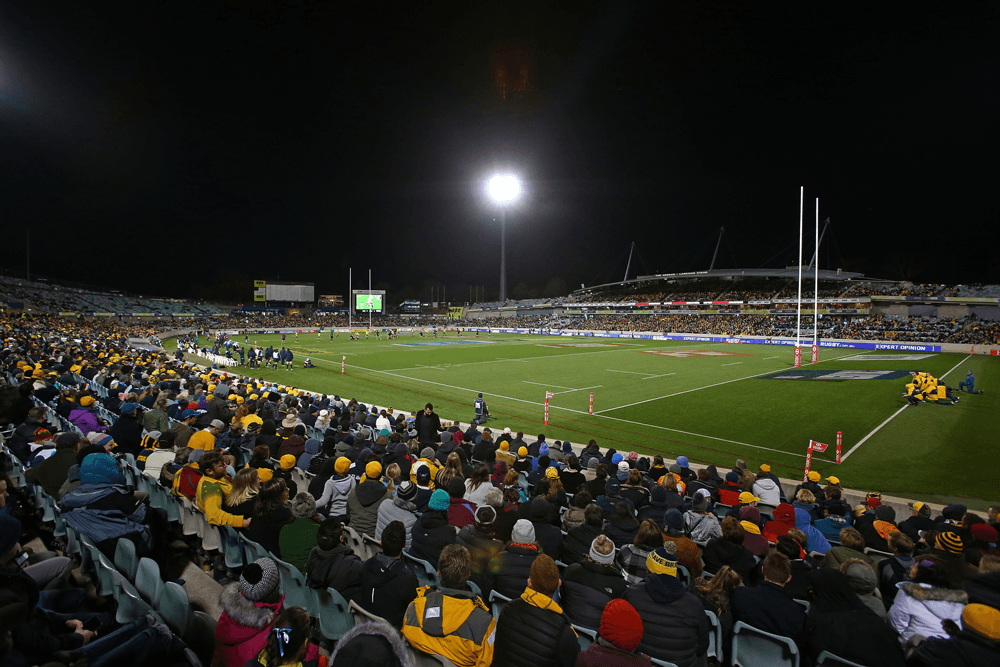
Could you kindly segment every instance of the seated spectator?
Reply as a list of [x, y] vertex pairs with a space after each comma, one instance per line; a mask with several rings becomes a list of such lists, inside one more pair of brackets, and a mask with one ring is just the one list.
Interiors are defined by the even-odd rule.
[[333, 472], [323, 485], [321, 497], [317, 501], [317, 507], [328, 519], [335, 519], [342, 522], [346, 522], [350, 519], [348, 505], [348, 499], [354, 490], [358, 480], [349, 473], [351, 462], [345, 457], [341, 456], [336, 459]]
[[875, 521], [860, 527], [859, 531], [864, 539], [866, 547], [883, 552], [889, 552], [888, 537], [899, 530], [895, 523], [895, 510], [887, 505], [879, 505], [875, 510]]
[[694, 498], [692, 509], [684, 513], [684, 523], [685, 531], [693, 541], [707, 543], [710, 538], [722, 536], [721, 526], [716, 515], [709, 510], [706, 496], [700, 492]]
[[798, 542], [788, 535], [783, 535], [778, 538], [775, 551], [784, 555], [789, 559], [791, 577], [784, 587], [787, 595], [793, 599], [806, 600], [811, 586], [811, 577], [814, 570], [813, 566], [805, 559], [806, 555], [803, 548]]
[[644, 626], [644, 634], [638, 650], [650, 657], [674, 663], [680, 667], [692, 667], [703, 663], [709, 642], [710, 624], [699, 599], [689, 592], [677, 578], [676, 544], [667, 541], [663, 546], [650, 553], [648, 557], [646, 578], [641, 582], [629, 587], [624, 597], [638, 612]]
[[[804, 642], [801, 648], [808, 660], [814, 661], [824, 650], [852, 662], [890, 667], [904, 667], [903, 653], [893, 631], [883, 623], [854, 593], [845, 574], [834, 570], [823, 570], [817, 572], [813, 579]], [[867, 565], [858, 561], [857, 566], [871, 572]]]
[[733, 591], [731, 603], [734, 622], [741, 621], [758, 629], [798, 641], [802, 638], [806, 622], [805, 609], [790, 598], [784, 588], [791, 578], [791, 569], [789, 559], [782, 553], [773, 553], [764, 560], [762, 570], [764, 580], [753, 587], [744, 586]]
[[697, 478], [689, 482], [686, 488], [687, 494], [694, 498], [697, 491], [704, 490], [708, 492], [710, 498], [717, 500], [718, 485], [714, 480], [710, 479], [710, 474], [709, 469], [714, 469], [713, 465], [705, 469], [699, 469], [697, 472]]
[[563, 538], [561, 530], [550, 522], [552, 513], [550, 504], [544, 497], [536, 497], [530, 501], [529, 510], [529, 519], [534, 527], [535, 539], [541, 547], [543, 552], [555, 560], [561, 559], [562, 545]]
[[296, 495], [291, 501], [289, 505], [293, 520], [282, 527], [279, 534], [279, 543], [283, 560], [293, 565], [301, 571], [306, 570], [311, 551], [317, 543], [317, 533], [324, 519], [317, 513], [315, 501], [309, 493], [303, 492]]
[[568, 533], [572, 529], [583, 524], [585, 520], [585, 508], [592, 502], [592, 498], [586, 488], [576, 493], [569, 508], [562, 514], [562, 529]]
[[604, 523], [603, 532], [610, 537], [617, 547], [621, 548], [629, 544], [633, 543], [640, 525], [629, 505], [622, 503], [618, 503], [614, 507], [611, 517]]
[[483, 590], [485, 584], [486, 572], [490, 561], [501, 551], [505, 544], [497, 538], [498, 525], [496, 509], [489, 505], [485, 505], [476, 510], [474, 523], [461, 529], [456, 538], [456, 543], [466, 548], [470, 553], [472, 573], [470, 579]]
[[[46, 409], [40, 406], [36, 406], [29, 409], [27, 418], [17, 426], [13, 434], [8, 442], [8, 446], [13, 454], [25, 465], [31, 460], [32, 456], [31, 446], [51, 440], [54, 434], [46, 420]], [[97, 430], [92, 428], [83, 433]], [[32, 385], [25, 385], [30, 389]], [[105, 429], [101, 427], [101, 432]]]
[[761, 533], [761, 516], [759, 510], [755, 507], [747, 506], [740, 509], [740, 522], [745, 531], [743, 545], [749, 549], [752, 554], [762, 560], [770, 553], [770, 545]]
[[595, 504], [591, 503], [584, 508], [584, 523], [567, 531], [567, 535], [564, 539], [562, 553], [562, 560], [568, 564], [579, 562], [586, 558], [594, 539], [602, 533], [604, 521], [602, 509]]
[[864, 561], [873, 567], [875, 564], [874, 560], [863, 552], [865, 546], [864, 539], [859, 531], [853, 528], [843, 528], [840, 534], [840, 546], [829, 549], [825, 554], [822, 565], [823, 569], [839, 569], [843, 562], [856, 558]]
[[973, 603], [965, 606], [962, 612], [962, 628], [952, 628], [948, 638], [929, 638], [920, 643], [908, 657], [907, 664], [913, 667], [980, 667], [984, 665], [1000, 664], [1000, 612], [997, 608], [977, 603]]
[[284, 480], [290, 497], [294, 497], [298, 492], [297, 484], [294, 480], [292, 473], [296, 466], [296, 460], [294, 456], [290, 455], [282, 455], [279, 460], [279, 466], [273, 472], [273, 477]]
[[796, 524], [796, 528], [801, 531], [806, 535], [808, 542], [806, 549], [808, 553], [815, 553], [824, 554], [831, 549], [831, 546], [821, 532], [811, 525], [812, 518], [810, 513], [804, 509], [800, 508], [795, 508]]
[[580, 468], [580, 460], [574, 455], [570, 454], [564, 457], [565, 468], [558, 473], [563, 487], [566, 493], [576, 495], [579, 491], [586, 483], [586, 477], [582, 472]]
[[931, 517], [931, 510], [930, 506], [922, 502], [913, 502], [908, 504], [911, 511], [911, 516], [898, 524], [898, 529], [908, 536], [913, 543], [920, 541], [920, 532], [935, 529], [935, 523]]
[[878, 578], [872, 568], [862, 561], [856, 559], [847, 561], [841, 565], [840, 571], [845, 577], [852, 590], [865, 606], [882, 619], [886, 617], [886, 609], [877, 593]]
[[701, 601], [704, 608], [719, 617], [721, 623], [725, 617], [725, 627], [724, 636], [731, 636], [731, 629], [732, 623], [730, 605], [733, 590], [743, 585], [743, 581], [739, 574], [727, 566], [721, 569], [709, 580], [698, 578], [693, 581], [692, 591]]
[[819, 484], [822, 477], [818, 471], [813, 470], [808, 473], [806, 482], [797, 486], [794, 491], [792, 497], [797, 498], [800, 490], [805, 489], [809, 490], [813, 495], [816, 502], [821, 502], [826, 499], [824, 490]]
[[231, 514], [247, 517], [252, 517], [253, 511], [260, 485], [260, 480], [258, 470], [253, 468], [244, 468], [239, 470], [233, 480], [232, 487], [223, 500], [223, 510]]
[[[230, 584], [223, 588], [220, 598], [221, 615], [216, 626], [214, 655], [212, 667], [243, 667], [263, 650], [271, 633], [274, 620], [282, 609], [283, 598], [280, 574], [273, 560], [269, 558], [262, 558], [246, 566], [238, 581]], [[318, 654], [318, 649], [312, 645], [304, 657], [313, 660]]]
[[795, 509], [802, 509], [808, 512], [810, 516], [810, 520], [820, 518], [819, 511], [815, 496], [807, 489], [800, 489], [792, 504]]
[[284, 481], [278, 477], [263, 483], [258, 494], [252, 517], [252, 522], [245, 532], [247, 538], [257, 543], [279, 559], [282, 557], [279, 538], [282, 527], [294, 519], [288, 507], [288, 491]]
[[225, 497], [232, 491], [233, 481], [228, 475], [222, 453], [216, 449], [201, 456], [201, 468], [204, 474], [198, 481], [195, 500], [197, 507], [204, 512], [210, 524], [220, 526], [229, 526], [237, 528], [245, 528], [251, 524], [251, 516], [234, 515], [227, 512], [223, 509]]
[[306, 577], [308, 585], [312, 588], [323, 590], [327, 588], [334, 588], [347, 600], [355, 599], [361, 589], [364, 565], [363, 561], [354, 554], [344, 538], [344, 526], [339, 521], [328, 519], [321, 523], [316, 535], [316, 545], [309, 550]]
[[306, 430], [305, 425], [301, 423], [297, 423], [292, 430], [292, 434], [279, 446], [278, 453], [278, 458], [288, 455], [292, 455], [297, 462], [299, 456], [305, 453], [305, 440]]
[[464, 499], [466, 489], [465, 480], [458, 474], [449, 479], [444, 487], [447, 491], [449, 498], [448, 518], [450, 525], [460, 529], [474, 522], [474, 516], [476, 505]]
[[732, 517], [726, 517], [721, 524], [722, 536], [711, 539], [706, 546], [703, 552], [704, 566], [706, 571], [713, 573], [727, 566], [739, 573], [745, 583], [749, 581], [750, 574], [756, 564], [753, 554], [743, 544], [745, 533], [744, 529], [738, 520]]
[[209, 425], [193, 434], [186, 444], [192, 449], [202, 449], [208, 451], [215, 450], [216, 438], [225, 428], [225, 424], [220, 420], [216, 419], [210, 422]]
[[169, 431], [162, 432], [153, 430], [143, 439], [143, 448], [136, 460], [136, 468], [154, 479], [159, 479], [162, 468], [173, 460], [175, 456], [174, 447], [175, 435]]
[[49, 496], [58, 497], [60, 488], [66, 482], [69, 469], [76, 464], [76, 456], [81, 440], [75, 433], [60, 433], [55, 440], [55, 453], [37, 465], [28, 469], [25, 473], [25, 478], [28, 483], [40, 485]]
[[[835, 541], [839, 540], [839, 534], [842, 529], [850, 526], [849, 522], [850, 518], [850, 508], [845, 504], [827, 501], [821, 507], [822, 517], [813, 522], [813, 526], [823, 534], [826, 539]], [[846, 510], [846, 513], [838, 513], [842, 510]]]
[[350, 517], [350, 525], [359, 535], [364, 534], [374, 538], [378, 515], [378, 511], [381, 504], [386, 501], [391, 501], [392, 491], [381, 483], [382, 467], [379, 462], [372, 460], [365, 465], [365, 472], [358, 484], [349, 494], [347, 500], [348, 513]]
[[904, 644], [915, 635], [927, 637], [947, 637], [941, 621], [948, 620], [958, 623], [969, 597], [964, 590], [952, 588], [946, 568], [937, 558], [925, 556], [911, 568], [910, 581], [897, 584], [899, 591], [886, 619], [899, 635], [900, 642]]
[[725, 482], [720, 485], [718, 489], [719, 504], [734, 507], [739, 505], [739, 495], [744, 491], [740, 484], [740, 474], [737, 472], [728, 472], [725, 478]]
[[524, 519], [520, 519], [516, 523], [512, 532], [512, 538], [498, 554], [490, 560], [485, 581], [487, 585], [483, 590], [484, 595], [489, 596], [489, 592], [494, 590], [505, 597], [513, 599], [523, 592], [532, 564], [541, 551], [536, 541], [533, 524]]
[[594, 540], [586, 559], [568, 566], [564, 571], [561, 591], [561, 601], [565, 614], [575, 624], [590, 628], [596, 628], [599, 624], [602, 611], [610, 599], [622, 597], [629, 586], [622, 577], [621, 572], [614, 564], [615, 554], [614, 545], [607, 536], [599, 535]]
[[411, 545], [411, 531], [418, 518], [416, 506], [413, 502], [417, 492], [416, 484], [407, 479], [396, 488], [396, 496], [389, 502], [380, 503], [377, 518], [374, 538], [381, 541], [381, 536], [385, 526], [394, 521], [401, 523], [404, 527], [406, 534], [406, 548]]
[[338, 640], [329, 661], [330, 667], [405, 667], [411, 664], [411, 650], [398, 631], [387, 623], [380, 621], [368, 621], [356, 625]]
[[779, 482], [770, 474], [770, 466], [767, 466], [766, 472], [762, 464], [760, 472], [757, 473], [755, 481], [752, 486], [752, 494], [760, 498], [760, 503], [767, 506], [771, 509], [776, 508], [781, 502], [781, 487]]
[[699, 578], [703, 571], [700, 549], [696, 543], [685, 535], [684, 522], [684, 516], [677, 509], [671, 509], [666, 512], [664, 516], [663, 538], [664, 542], [669, 541], [674, 543], [676, 547], [675, 551], [679, 564], [687, 569], [692, 578]]
[[495, 664], [495, 650], [499, 643], [496, 639], [496, 624], [483, 600], [468, 590], [466, 583], [471, 573], [471, 562], [468, 550], [452, 543], [442, 550], [438, 564], [438, 576], [441, 583], [441, 588], [424, 587], [416, 589], [416, 598], [409, 605], [404, 616], [402, 634], [414, 648], [425, 653], [444, 656], [458, 667], [477, 667]]
[[796, 516], [794, 508], [790, 504], [784, 503], [780, 503], [775, 509], [773, 514], [774, 519], [766, 523], [762, 529], [762, 533], [767, 541], [772, 544], [776, 543], [778, 537], [782, 535], [787, 535], [788, 531], [796, 527]]
[[891, 607], [898, 591], [897, 584], [909, 580], [909, 573], [916, 562], [913, 557], [915, 544], [903, 531], [898, 531], [889, 535], [888, 545], [894, 556], [878, 561], [877, 570], [879, 582], [879, 589], [884, 607], [887, 609]]
[[[640, 509], [650, 503], [650, 491], [642, 484], [642, 475], [640, 471], [636, 469], [630, 469], [627, 473], [627, 477], [626, 481], [622, 486], [621, 496], [630, 500], [636, 509]], [[627, 463], [623, 462], [628, 467]]]
[[192, 450], [185, 448], [190, 452], [187, 463], [174, 474], [174, 478], [171, 489], [171, 494], [179, 496], [184, 496], [193, 502], [195, 498], [198, 484], [203, 474], [200, 468], [199, 461], [205, 453], [205, 450]]
[[160, 470], [158, 483], [165, 488], [172, 489], [176, 473], [186, 466], [192, 453], [192, 449], [185, 447], [178, 447], [174, 453], [172, 461], [164, 465]]
[[588, 646], [587, 650], [577, 655], [576, 665], [580, 667], [603, 667], [611, 665], [626, 667], [648, 667], [653, 665], [648, 657], [637, 653], [637, 649], [643, 638], [644, 632], [642, 621], [634, 607], [624, 600], [613, 600], [606, 605], [601, 615], [597, 640]]
[[298, 607], [288, 607], [279, 612], [274, 622], [274, 628], [268, 635], [264, 648], [251, 660], [246, 663], [246, 667], [318, 667], [326, 662], [317, 654], [310, 660], [306, 656], [312, 646], [310, 642], [311, 630], [311, 617], [305, 609]]
[[575, 663], [579, 648], [578, 637], [558, 604], [552, 599], [560, 585], [559, 572], [554, 560], [546, 555], [540, 554], [532, 562], [528, 579], [521, 595], [507, 604], [496, 624], [496, 639], [492, 665], [496, 667], [521, 667], [527, 665], [538, 667], [566, 667]]
[[615, 561], [628, 585], [640, 583], [646, 577], [646, 561], [649, 553], [663, 545], [664, 541], [660, 527], [653, 520], [646, 520], [640, 524], [638, 531], [632, 543], [621, 547]]
[[[594, 479], [587, 482], [585, 486], [595, 500], [605, 494], [605, 489], [609, 482], [608, 478], [609, 472], [608, 465], [601, 463], [597, 465]], [[592, 461], [597, 461], [595, 457]]]
[[493, 488], [490, 478], [490, 473], [485, 464], [479, 463], [474, 467], [472, 476], [464, 482], [465, 486], [464, 498], [474, 506], [478, 506], [484, 504], [485, 493], [491, 488]]
[[446, 491], [442, 489], [436, 489], [433, 493], [428, 504], [427, 510], [423, 512], [414, 524], [411, 531], [412, 539], [408, 554], [431, 563], [437, 562], [445, 546], [456, 542], [456, 531], [448, 522], [449, 497]]
[[395, 627], [401, 626], [408, 606], [414, 600], [419, 583], [413, 573], [400, 559], [402, 550], [405, 544], [406, 530], [400, 521], [392, 521], [383, 529], [381, 542], [382, 552], [374, 555], [364, 563], [359, 594], [355, 596], [355, 601], [369, 612], [385, 619]]

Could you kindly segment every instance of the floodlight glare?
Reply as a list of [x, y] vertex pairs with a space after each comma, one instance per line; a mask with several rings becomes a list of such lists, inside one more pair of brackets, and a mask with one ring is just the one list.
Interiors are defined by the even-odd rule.
[[500, 203], [508, 202], [516, 198], [519, 193], [520, 187], [519, 182], [516, 177], [509, 175], [496, 175], [489, 182], [488, 188], [490, 194], [493, 199]]

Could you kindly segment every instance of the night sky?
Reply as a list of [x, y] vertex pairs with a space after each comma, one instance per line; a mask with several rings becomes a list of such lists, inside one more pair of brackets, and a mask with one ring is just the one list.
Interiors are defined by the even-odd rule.
[[0, 5], [0, 137], [5, 273], [24, 271], [26, 230], [31, 228], [31, 274], [162, 296], [224, 295], [249, 300], [251, 279], [316, 282], [316, 293], [347, 293], [347, 267], [354, 267], [356, 289], [372, 268], [375, 286], [390, 290], [389, 297], [430, 296], [430, 285], [445, 285], [450, 299], [468, 300], [470, 284], [496, 298], [499, 269], [499, 216], [484, 191], [488, 175], [505, 170], [523, 177], [525, 192], [507, 217], [508, 293], [545, 296], [623, 277], [631, 242], [638, 244], [630, 275], [707, 269], [720, 226], [727, 228], [716, 268], [778, 267], [795, 262], [800, 184], [806, 187], [807, 222], [813, 221], [813, 198], [820, 197], [820, 219], [832, 219], [820, 267], [856, 270], [875, 277], [949, 283], [999, 282], [997, 184], [1000, 180], [1000, 5], [996, 3], [873, 3], [649, 2], [357, 3], [278, 1], [59, 2], [10, 0]]

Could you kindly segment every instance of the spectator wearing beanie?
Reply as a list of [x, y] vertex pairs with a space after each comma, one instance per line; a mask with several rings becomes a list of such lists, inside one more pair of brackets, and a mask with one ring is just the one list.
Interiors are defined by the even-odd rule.
[[600, 617], [598, 639], [577, 656], [576, 666], [581, 667], [646, 667], [652, 664], [649, 658], [636, 652], [637, 648], [642, 641], [644, 629], [638, 613], [632, 605], [620, 598], [608, 602]]
[[675, 551], [679, 564], [684, 566], [689, 572], [692, 578], [699, 578], [703, 571], [700, 549], [696, 543], [686, 536], [684, 526], [684, 516], [678, 509], [670, 509], [664, 514], [663, 535], [664, 542], [669, 541], [675, 543]]
[[470, 554], [472, 573], [470, 579], [479, 586], [482, 591], [485, 587], [486, 572], [490, 561], [503, 549], [504, 545], [497, 537], [497, 532], [499, 528], [497, 510], [489, 505], [484, 505], [476, 510], [474, 523], [464, 527], [460, 530], [456, 538], [456, 543], [466, 548]]
[[590, 503], [584, 509], [584, 520], [583, 524], [569, 529], [563, 542], [562, 555], [562, 561], [568, 564], [580, 562], [587, 557], [594, 539], [602, 533], [604, 520], [602, 510], [595, 503]]
[[568, 566], [564, 572], [562, 585], [560, 591], [564, 612], [573, 624], [589, 628], [598, 627], [603, 609], [610, 600], [621, 597], [627, 589], [628, 585], [622, 577], [621, 571], [614, 565], [615, 551], [614, 544], [605, 535], [598, 535], [592, 543], [587, 557], [581, 561]]
[[703, 664], [709, 641], [710, 623], [698, 598], [688, 591], [677, 578], [677, 560], [674, 542], [666, 542], [663, 546], [651, 552], [647, 559], [647, 575], [643, 581], [630, 587], [623, 598], [637, 610], [645, 630], [638, 650], [650, 657], [674, 663], [680, 667], [692, 667]]
[[709, 510], [708, 501], [705, 490], [699, 490], [694, 497], [691, 509], [684, 514], [684, 521], [685, 533], [689, 534], [694, 541], [707, 543], [712, 537], [721, 537], [721, 527], [718, 519], [714, 513]]
[[278, 468], [274, 470], [273, 476], [284, 480], [289, 491], [289, 496], [294, 497], [298, 492], [297, 483], [293, 480], [292, 471], [296, 465], [296, 458], [290, 454], [285, 454], [279, 458], [279, 464]]
[[344, 522], [349, 520], [347, 501], [357, 482], [356, 478], [349, 473], [351, 462], [345, 457], [341, 456], [334, 461], [334, 471], [323, 485], [321, 495], [317, 502], [317, 509], [329, 519], [334, 519]]
[[[269, 558], [261, 558], [245, 568], [239, 580], [226, 586], [220, 595], [221, 615], [216, 626], [215, 645], [212, 667], [242, 667], [257, 656], [266, 644], [273, 620], [282, 609], [283, 603], [280, 574], [274, 562]], [[315, 659], [318, 654], [318, 647], [310, 646], [306, 654], [305, 659]]]
[[455, 476], [448, 481], [446, 489], [449, 497], [448, 520], [453, 527], [460, 529], [473, 523], [475, 519], [476, 504], [464, 499], [466, 487], [463, 477]]
[[844, 576], [851, 588], [862, 603], [881, 619], [886, 617], [886, 608], [881, 599], [876, 593], [878, 582], [878, 577], [871, 567], [859, 560], [850, 560], [841, 565], [840, 571]]
[[605, 497], [611, 501], [610, 510], [610, 515], [604, 526], [604, 533], [610, 537], [619, 548], [632, 543], [639, 529], [639, 523], [629, 502], [625, 501], [615, 502], [615, 495], [619, 485], [613, 481], [609, 486], [609, 495]]
[[375, 539], [381, 541], [384, 529], [391, 522], [396, 521], [403, 525], [406, 537], [405, 546], [409, 547], [411, 543], [411, 531], [418, 518], [416, 506], [413, 502], [417, 494], [417, 485], [411, 481], [405, 480], [397, 487], [395, 497], [389, 502], [384, 502], [379, 505], [375, 534]]
[[301, 571], [305, 571], [308, 564], [309, 553], [317, 542], [317, 534], [323, 519], [316, 511], [316, 504], [311, 494], [304, 492], [296, 495], [288, 505], [294, 520], [282, 527], [279, 536], [279, 543], [283, 560], [294, 565]]
[[[304, 424], [296, 424], [292, 429], [292, 434], [280, 444], [278, 451], [279, 458], [286, 455], [291, 455], [297, 460], [299, 456], [305, 452], [305, 438], [306, 432]], [[283, 422], [283, 427], [288, 420], [288, 419]]]
[[805, 489], [809, 490], [813, 494], [815, 501], [820, 503], [826, 500], [825, 492], [823, 488], [819, 483], [822, 478], [821, 474], [814, 470], [808, 473], [807, 481], [797, 486], [794, 491], [791, 497], [793, 498], [797, 497], [800, 490]]
[[371, 613], [384, 618], [395, 627], [401, 626], [406, 609], [416, 596], [416, 591], [419, 585], [415, 575], [400, 559], [407, 535], [404, 525], [397, 520], [386, 525], [381, 534], [382, 552], [376, 554], [364, 563], [360, 594], [354, 599], [358, 604]]
[[725, 482], [719, 486], [718, 492], [719, 494], [719, 503], [728, 506], [733, 507], [739, 505], [739, 495], [744, 491], [740, 485], [740, 474], [737, 472], [728, 472], [725, 478]]
[[506, 605], [497, 623], [493, 667], [567, 667], [575, 664], [579, 648], [578, 638], [561, 608], [552, 598], [560, 585], [559, 573], [553, 559], [543, 554], [537, 556], [531, 564], [530, 571], [523, 593]]
[[408, 553], [432, 564], [437, 562], [445, 546], [456, 543], [456, 530], [448, 523], [449, 495], [444, 489], [436, 489], [432, 494], [427, 506], [427, 510], [423, 512], [414, 524], [411, 531], [412, 539]]
[[499, 553], [490, 560], [485, 580], [486, 586], [483, 590], [484, 596], [489, 597], [490, 591], [495, 590], [500, 594], [513, 599], [520, 595], [523, 591], [531, 569], [531, 565], [541, 551], [536, 541], [534, 527], [527, 519], [519, 519], [514, 526], [511, 539]]
[[359, 535], [364, 534], [374, 538], [380, 504], [386, 501], [391, 501], [392, 493], [380, 480], [382, 473], [382, 465], [377, 461], [369, 461], [365, 467], [365, 472], [359, 483], [348, 495], [347, 506], [351, 521], [350, 525]]
[[790, 504], [786, 503], [780, 503], [775, 509], [773, 513], [774, 519], [765, 524], [762, 529], [762, 534], [768, 542], [772, 544], [776, 542], [778, 537], [782, 535], [787, 535], [788, 531], [796, 527], [796, 516], [794, 507]]
[[765, 558], [770, 552], [770, 547], [766, 539], [762, 536], [760, 527], [761, 517], [759, 510], [755, 507], [751, 506], [747, 506], [740, 509], [740, 522], [745, 531], [743, 545], [755, 556], [761, 559]]
[[320, 525], [316, 535], [316, 543], [309, 552], [306, 579], [309, 586], [316, 589], [334, 588], [347, 600], [353, 599], [361, 591], [363, 568], [364, 564], [353, 552], [344, 539], [344, 526], [338, 521], [327, 519]]
[[972, 603], [965, 606], [962, 612], [962, 626], [960, 630], [954, 629], [947, 638], [929, 638], [920, 643], [909, 656], [907, 664], [916, 667], [977, 667], [1000, 664], [1000, 610], [994, 607], [978, 603]]
[[535, 497], [529, 502], [529, 518], [534, 528], [535, 540], [540, 546], [543, 552], [555, 560], [561, 560], [563, 536], [559, 528], [551, 523], [552, 511], [552, 506], [549, 501], [542, 497]]
[[668, 508], [667, 501], [669, 493], [666, 488], [658, 484], [653, 486], [649, 493], [649, 503], [641, 507], [637, 508], [638, 513], [637, 517], [640, 522], [647, 520], [652, 520], [661, 526], [663, 522], [663, 517]]
[[432, 494], [435, 489], [432, 479], [435, 471], [423, 460], [414, 465], [412, 474], [413, 480], [417, 487], [417, 492], [413, 501], [419, 511], [425, 510]]

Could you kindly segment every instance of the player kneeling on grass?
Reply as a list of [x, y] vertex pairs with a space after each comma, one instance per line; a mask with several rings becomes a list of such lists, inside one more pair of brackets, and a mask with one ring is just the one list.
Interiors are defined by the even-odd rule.
[[924, 401], [924, 395], [919, 390], [915, 383], [908, 383], [906, 386], [906, 390], [902, 395], [907, 399], [910, 404], [917, 404]]
[[315, 368], [315, 367], [310, 358], [306, 358], [303, 365], [303, 368]]

